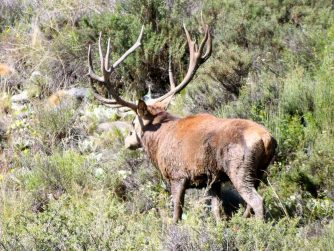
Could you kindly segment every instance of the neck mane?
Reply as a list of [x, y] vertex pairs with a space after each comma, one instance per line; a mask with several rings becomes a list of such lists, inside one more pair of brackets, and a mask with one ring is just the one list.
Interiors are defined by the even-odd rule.
[[175, 125], [174, 121], [181, 119], [179, 117], [175, 116], [161, 108], [153, 107], [149, 107], [150, 113], [154, 116], [153, 120], [149, 125], [145, 126], [144, 132], [142, 138], [141, 137], [142, 144], [149, 157], [153, 162], [155, 164], [157, 164], [157, 160], [156, 155], [159, 143], [162, 138], [166, 137], [166, 133]]

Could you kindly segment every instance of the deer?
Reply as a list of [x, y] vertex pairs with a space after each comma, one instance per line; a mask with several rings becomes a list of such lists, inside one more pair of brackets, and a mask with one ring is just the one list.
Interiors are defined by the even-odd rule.
[[[88, 49], [88, 74], [94, 97], [104, 105], [115, 108], [124, 108], [134, 112], [135, 118], [132, 123], [133, 129], [125, 139], [125, 147], [132, 149], [143, 148], [151, 161], [160, 171], [164, 180], [170, 185], [173, 204], [173, 222], [177, 223], [182, 217], [186, 189], [207, 187], [211, 200], [211, 205], [214, 216], [219, 220], [222, 212], [221, 185], [230, 181], [247, 205], [244, 216], [249, 217], [252, 209], [256, 218], [264, 219], [264, 204], [263, 199], [257, 191], [263, 174], [271, 162], [275, 153], [276, 141], [269, 131], [263, 126], [251, 120], [235, 118], [219, 118], [209, 114], [200, 114], [192, 115], [181, 118], [172, 114], [167, 111], [168, 106], [175, 95], [179, 93], [191, 82], [200, 66], [208, 60], [212, 52], [212, 36], [208, 25], [203, 23], [204, 35], [199, 44], [192, 39], [185, 25], [184, 30], [186, 36], [189, 52], [189, 60], [187, 72], [180, 83], [175, 83], [170, 60], [168, 69], [170, 89], [167, 93], [146, 102], [140, 99], [137, 103], [125, 100], [117, 92], [116, 85], [111, 82], [111, 75], [119, 65], [133, 52], [140, 46], [143, 33], [144, 25], [135, 43], [113, 64], [109, 64], [110, 44], [109, 37], [105, 56], [102, 49], [100, 32], [98, 44], [102, 76], [97, 75], [93, 69], [91, 44]], [[96, 83], [104, 87], [108, 92], [109, 96], [102, 95], [95, 86]]]

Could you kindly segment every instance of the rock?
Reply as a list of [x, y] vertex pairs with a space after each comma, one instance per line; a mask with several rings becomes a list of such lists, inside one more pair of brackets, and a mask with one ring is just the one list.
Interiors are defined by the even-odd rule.
[[77, 98], [84, 98], [88, 97], [89, 93], [89, 88], [72, 88], [68, 90], [66, 90], [66, 92], [68, 95], [73, 96]]
[[21, 103], [17, 103], [13, 102], [11, 106], [12, 110], [17, 111], [21, 111], [27, 108], [26, 105], [25, 105]]
[[95, 171], [95, 177], [99, 178], [103, 178], [101, 177], [105, 176], [105, 171], [101, 168], [96, 168]]
[[29, 111], [25, 111], [27, 112], [21, 112], [17, 114], [16, 119], [18, 120], [22, 120], [28, 118], [29, 118], [29, 116], [33, 113]]
[[92, 109], [85, 109], [83, 116], [84, 118], [85, 116], [85, 121], [93, 121], [97, 124], [103, 123], [108, 121], [117, 119], [119, 116], [116, 109], [114, 109], [101, 105], [96, 107], [95, 107]]
[[28, 91], [24, 90], [26, 91], [21, 92], [20, 94], [14, 95], [12, 96], [11, 101], [15, 103], [25, 103], [29, 102], [29, 98]]
[[124, 134], [129, 131], [132, 130], [132, 125], [131, 127], [130, 123], [122, 121], [115, 121], [113, 122], [106, 122], [102, 123], [97, 126], [97, 131], [98, 133], [107, 132], [111, 130], [117, 129], [119, 130]]
[[50, 107], [57, 108], [66, 105], [75, 100], [81, 101], [87, 98], [89, 94], [89, 89], [87, 88], [73, 88], [69, 89], [62, 89], [55, 92], [47, 98], [47, 103]]
[[12, 122], [12, 117], [9, 115], [4, 115], [6, 116], [1, 116], [0, 121], [0, 139], [6, 137], [6, 134], [8, 131]]
[[22, 119], [27, 118], [32, 114], [32, 110], [30, 109], [28, 104], [17, 103], [13, 102], [11, 106], [12, 111], [14, 111], [13, 115], [14, 113], [15, 115], [17, 120], [18, 120]]

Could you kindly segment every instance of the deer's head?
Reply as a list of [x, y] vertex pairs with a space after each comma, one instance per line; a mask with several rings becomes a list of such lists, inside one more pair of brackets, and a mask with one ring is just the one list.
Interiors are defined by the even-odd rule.
[[[110, 76], [120, 64], [122, 62], [141, 45], [141, 41], [143, 33], [143, 26], [137, 40], [134, 45], [123, 54], [116, 62], [111, 65], [109, 64], [110, 44], [110, 37], [108, 40], [107, 51], [104, 57], [101, 44], [101, 32], [99, 39], [99, 51], [102, 76], [98, 76], [93, 69], [91, 51], [91, 46], [89, 46], [88, 53], [89, 75], [94, 97], [107, 106], [115, 108], [120, 108], [124, 107], [133, 111], [136, 115], [136, 116], [132, 123], [133, 129], [125, 140], [125, 146], [131, 149], [135, 149], [141, 146], [141, 139], [146, 129], [151, 128], [164, 122], [160, 118], [165, 111], [174, 95], [180, 93], [191, 81], [200, 65], [204, 63], [210, 56], [212, 51], [212, 39], [208, 25], [204, 25], [204, 37], [199, 45], [193, 40], [192, 40], [188, 31], [184, 25], [184, 28], [188, 45], [190, 58], [187, 72], [182, 81], [178, 84], [175, 83], [170, 59], [168, 72], [169, 72], [170, 89], [166, 94], [154, 99], [150, 99], [147, 104], [143, 100], [139, 100], [137, 104], [125, 100], [119, 96], [114, 84], [111, 81]], [[104, 86], [107, 90], [111, 98], [106, 98], [99, 93], [94, 84], [94, 82]], [[204, 51], [204, 47], [206, 47], [205, 53]]]

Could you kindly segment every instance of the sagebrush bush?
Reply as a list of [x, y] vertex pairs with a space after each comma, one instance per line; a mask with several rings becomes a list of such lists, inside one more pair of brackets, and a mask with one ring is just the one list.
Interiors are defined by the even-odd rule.
[[[16, 226], [10, 225], [6, 222], [4, 224], [3, 236], [0, 240], [3, 247], [7, 249], [41, 249], [45, 250], [58, 249], [62, 250], [67, 249], [85, 250], [88, 249], [111, 250], [146, 249], [154, 249], [159, 247], [158, 228], [160, 226], [158, 218], [152, 213], [141, 215], [137, 213], [133, 215], [125, 213], [123, 205], [115, 200], [111, 194], [106, 191], [98, 191], [91, 196], [83, 196], [67, 195], [63, 196], [58, 200], [51, 201], [47, 209], [39, 214], [29, 213], [25, 215], [18, 215], [17, 218], [21, 224]], [[10, 236], [15, 236], [15, 238], [10, 238]]]
[[31, 134], [35, 137], [36, 142], [36, 146], [44, 148], [44, 151], [52, 150], [52, 147], [62, 144], [65, 145], [70, 137], [75, 137], [77, 133], [74, 126], [76, 121], [78, 120], [78, 115], [80, 111], [78, 108], [77, 101], [70, 97], [63, 97], [62, 103], [55, 107], [51, 106], [44, 101], [36, 103], [34, 107], [34, 116], [33, 125], [34, 126], [30, 125], [31, 130]]

